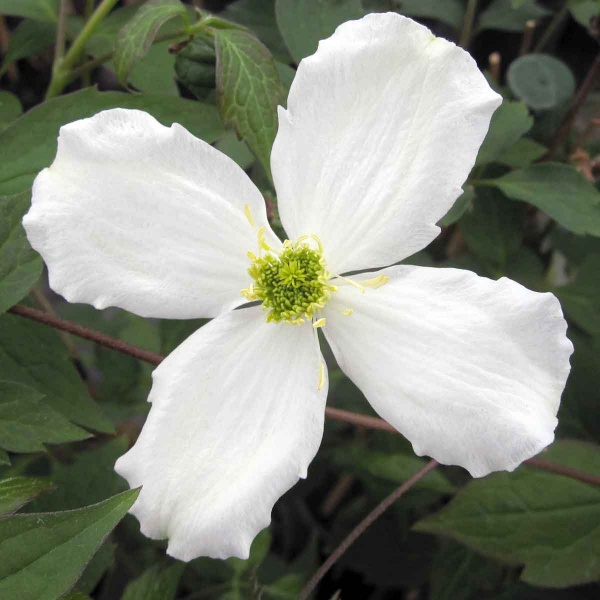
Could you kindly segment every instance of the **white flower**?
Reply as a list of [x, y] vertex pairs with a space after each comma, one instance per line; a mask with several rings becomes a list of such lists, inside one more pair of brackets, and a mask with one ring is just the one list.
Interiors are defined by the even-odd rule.
[[[510, 470], [551, 443], [572, 349], [558, 302], [551, 294], [534, 293], [509, 280], [492, 281], [463, 270], [394, 266], [346, 280], [336, 275], [393, 264], [423, 248], [440, 232], [436, 224], [458, 197], [500, 99], [489, 87], [468, 53], [397, 14], [374, 14], [343, 25], [300, 65], [279, 125], [271, 160], [282, 222], [291, 241], [282, 245], [268, 225], [262, 196], [243, 171], [230, 159], [175, 124], [169, 129], [140, 111], [112, 110], [62, 127], [55, 162], [35, 179], [32, 207], [24, 222], [30, 241], [47, 262], [51, 286], [69, 301], [121, 307], [146, 317], [175, 318], [216, 317], [177, 348], [154, 372], [150, 415], [136, 444], [115, 467], [131, 486], [144, 486], [132, 510], [149, 538], [169, 538], [168, 553], [177, 558], [247, 556], [254, 536], [269, 524], [274, 502], [306, 473], [322, 439], [327, 376], [314, 325], [321, 326], [342, 370], [355, 382], [378, 413], [412, 441], [416, 453], [467, 468], [476, 478], [495, 470]], [[234, 310], [248, 298], [265, 299], [265, 305]]]

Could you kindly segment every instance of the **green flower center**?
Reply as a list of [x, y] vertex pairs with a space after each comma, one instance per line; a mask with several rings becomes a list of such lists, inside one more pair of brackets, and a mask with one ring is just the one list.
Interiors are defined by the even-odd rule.
[[241, 293], [250, 300], [260, 300], [267, 313], [267, 322], [285, 322], [300, 324], [313, 318], [325, 305], [336, 288], [328, 283], [330, 276], [327, 271], [321, 248], [312, 248], [301, 239], [295, 244], [287, 240], [281, 253], [277, 255], [268, 250], [264, 256], [259, 256], [249, 253], [252, 263], [248, 271], [253, 280], [253, 284]]

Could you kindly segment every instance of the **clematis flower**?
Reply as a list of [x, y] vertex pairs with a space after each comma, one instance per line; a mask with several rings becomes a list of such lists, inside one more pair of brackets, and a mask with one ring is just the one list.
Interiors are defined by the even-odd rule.
[[168, 129], [143, 112], [115, 109], [62, 127], [56, 160], [35, 179], [32, 208], [24, 220], [29, 240], [47, 262], [51, 287], [70, 301], [120, 307], [147, 318], [215, 318], [188, 338], [154, 371], [150, 413], [136, 444], [115, 466], [132, 487], [144, 486], [132, 510], [147, 537], [169, 540], [168, 553], [184, 561], [200, 556], [246, 558], [254, 536], [269, 524], [273, 505], [306, 471], [321, 442], [328, 378], [316, 331], [321, 328], [342, 370], [362, 391], [375, 410], [412, 442], [415, 453], [468, 469], [475, 478], [497, 470], [510, 470], [551, 443], [572, 349], [558, 301], [552, 294], [532, 292], [505, 277], [495, 282], [463, 270], [393, 265], [428, 245], [440, 231], [436, 225], [459, 195], [500, 100], [466, 52], [412, 21], [395, 14], [375, 14], [344, 24], [299, 66], [285, 109], [279, 108], [279, 127], [271, 159], [281, 218], [289, 239], [281, 243], [269, 226], [262, 195], [235, 162], [175, 124]]

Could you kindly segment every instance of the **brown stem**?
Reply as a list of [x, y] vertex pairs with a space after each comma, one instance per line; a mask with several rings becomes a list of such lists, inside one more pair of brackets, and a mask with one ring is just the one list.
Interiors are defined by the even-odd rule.
[[578, 112], [584, 103], [587, 97], [593, 88], [596, 80], [600, 72], [600, 51], [596, 57], [577, 93], [574, 98], [570, 108], [556, 132], [552, 141], [548, 152], [544, 158], [550, 161], [554, 156], [559, 148], [563, 145], [570, 131]]
[[[158, 365], [165, 358], [161, 355], [147, 351], [112, 337], [55, 316], [47, 314], [42, 311], [21, 305], [14, 305], [8, 312], [39, 322], [88, 340], [151, 364]], [[328, 418], [366, 428], [397, 433], [396, 429], [385, 420], [375, 417], [363, 415], [340, 409], [328, 407], [325, 412]], [[548, 471], [595, 485], [600, 485], [600, 477], [596, 476], [540, 458], [535, 458], [523, 461], [530, 466]]]
[[310, 594], [335, 563], [349, 548], [356, 540], [361, 535], [366, 531], [371, 524], [375, 521], [403, 495], [438, 465], [437, 461], [432, 459], [420, 470], [387, 497], [353, 529], [321, 566], [300, 593], [299, 600], [306, 600]]

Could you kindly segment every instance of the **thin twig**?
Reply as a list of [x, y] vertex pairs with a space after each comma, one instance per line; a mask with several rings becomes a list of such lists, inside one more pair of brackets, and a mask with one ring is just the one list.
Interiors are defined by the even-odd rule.
[[[157, 366], [165, 358], [161, 355], [144, 350], [95, 330], [89, 329], [67, 320], [47, 314], [42, 311], [21, 305], [15, 305], [7, 312], [30, 319], [94, 342], [106, 347]], [[325, 412], [327, 418], [366, 428], [397, 433], [396, 429], [385, 420], [375, 417], [363, 415], [340, 409], [328, 407]], [[595, 485], [600, 485], [600, 477], [596, 476], [540, 458], [536, 458], [523, 461], [530, 466], [548, 471]]]
[[535, 53], [541, 52], [556, 34], [559, 30], [568, 16], [569, 12], [568, 6], [565, 5], [562, 9], [556, 12], [534, 49]]
[[490, 75], [495, 82], [499, 84], [501, 81], [501, 54], [496, 51], [490, 54], [488, 58], [488, 68]]
[[68, 6], [68, 0], [60, 0], [59, 8], [57, 29], [54, 56], [54, 62], [60, 61], [63, 57], [65, 52], [66, 36], [66, 21]]
[[544, 160], [549, 160], [553, 158], [558, 150], [566, 140], [578, 113], [590, 92], [591, 92], [600, 73], [600, 52], [599, 52], [574, 98], [570, 108], [556, 132]]
[[478, 0], [468, 0], [468, 2], [461, 32], [459, 40], [459, 46], [467, 50], [470, 43], [472, 31], [477, 9]]
[[537, 23], [534, 19], [526, 21], [525, 28], [523, 34], [520, 48], [519, 52], [519, 56], [522, 56], [528, 53], [531, 49], [535, 28], [536, 30]]
[[431, 471], [439, 465], [433, 458], [427, 464], [387, 497], [354, 528], [320, 567], [302, 590], [299, 597], [300, 600], [306, 600], [311, 593], [335, 563], [366, 530], [375, 521], [403, 495], [412, 487], [427, 475]]

